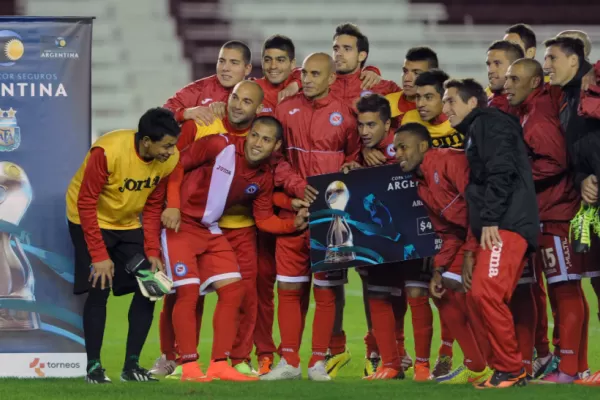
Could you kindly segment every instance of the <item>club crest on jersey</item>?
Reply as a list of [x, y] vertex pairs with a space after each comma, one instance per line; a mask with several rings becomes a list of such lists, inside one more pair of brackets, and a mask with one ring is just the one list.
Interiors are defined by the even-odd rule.
[[389, 157], [395, 157], [396, 153], [393, 143], [392, 143], [387, 146], [386, 151]]
[[360, 93], [360, 97], [363, 97], [367, 95], [373, 94], [373, 92], [368, 90], [365, 90]]
[[252, 183], [245, 189], [245, 193], [249, 195], [253, 195], [254, 194], [258, 191], [259, 187], [257, 184]]
[[187, 273], [187, 267], [185, 264], [181, 263], [176, 263], [174, 267], [174, 272], [176, 276], [181, 277], [185, 276]]
[[343, 117], [341, 113], [337, 112], [333, 112], [335, 113], [330, 114], [329, 120], [332, 126], [337, 126], [341, 125], [343, 121]]
[[437, 171], [435, 171], [434, 174], [433, 179], [434, 177], [434, 182], [437, 184], [439, 184], [439, 175]]

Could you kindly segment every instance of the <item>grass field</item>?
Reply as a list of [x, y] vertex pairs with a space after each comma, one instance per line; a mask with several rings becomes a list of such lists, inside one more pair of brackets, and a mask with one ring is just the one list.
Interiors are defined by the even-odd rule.
[[[13, 400], [41, 398], [45, 400], [70, 398], [79, 400], [104, 398], [111, 399], [142, 399], [147, 400], [171, 398], [200, 398], [209, 400], [216, 399], [243, 398], [244, 400], [297, 398], [308, 399], [389, 399], [401, 397], [406, 399], [457, 398], [462, 400], [506, 398], [521, 399], [535, 399], [542, 396], [544, 400], [581, 398], [600, 399], [600, 387], [591, 388], [575, 386], [529, 386], [525, 388], [494, 391], [481, 391], [468, 386], [451, 386], [412, 382], [410, 370], [405, 381], [383, 382], [369, 382], [361, 380], [364, 352], [363, 337], [365, 333], [365, 325], [360, 286], [360, 281], [355, 273], [351, 273], [351, 282], [347, 288], [347, 300], [344, 325], [353, 359], [349, 365], [342, 369], [338, 378], [333, 382], [320, 383], [308, 381], [234, 383], [222, 382], [213, 382], [206, 384], [183, 383], [168, 381], [152, 384], [123, 383], [118, 380], [123, 363], [127, 321], [127, 313], [130, 297], [120, 298], [112, 297], [109, 303], [109, 316], [102, 354], [103, 364], [114, 384], [101, 386], [87, 385], [82, 379], [10, 380], [0, 380], [0, 400]], [[584, 283], [591, 310], [589, 350], [589, 362], [592, 370], [600, 370], [600, 324], [597, 317], [597, 302], [588, 280]], [[201, 361], [204, 366], [208, 366], [212, 334], [211, 322], [216, 296], [209, 295], [201, 335]], [[141, 358], [141, 364], [148, 369], [159, 354], [158, 332], [157, 325], [161, 304], [159, 302], [153, 327]], [[304, 331], [302, 354], [304, 365], [308, 361], [310, 348], [310, 328]], [[406, 347], [414, 358], [410, 316], [406, 318]], [[432, 362], [434, 362], [439, 344], [438, 318], [434, 317], [436, 324], [432, 349]], [[460, 351], [455, 344], [455, 363], [462, 361]], [[313, 318], [313, 305], [308, 320]]]

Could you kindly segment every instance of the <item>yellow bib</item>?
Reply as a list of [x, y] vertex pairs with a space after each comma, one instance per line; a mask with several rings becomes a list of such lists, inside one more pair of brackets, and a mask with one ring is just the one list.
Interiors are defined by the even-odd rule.
[[464, 136], [451, 127], [450, 122], [446, 120], [442, 124], [434, 125], [428, 122], [422, 120], [417, 110], [411, 110], [404, 114], [402, 121], [402, 125], [409, 123], [418, 123], [426, 127], [428, 130], [432, 139], [432, 147], [448, 147], [461, 148], [463, 144]]

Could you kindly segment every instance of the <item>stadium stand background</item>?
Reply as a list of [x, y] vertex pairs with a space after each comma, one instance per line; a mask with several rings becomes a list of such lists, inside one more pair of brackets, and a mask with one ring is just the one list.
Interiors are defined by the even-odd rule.
[[96, 15], [93, 34], [93, 123], [94, 135], [136, 124], [140, 114], [149, 107], [160, 105], [177, 90], [193, 80], [213, 74], [220, 45], [229, 39], [245, 40], [254, 52], [254, 76], [260, 76], [260, 50], [264, 38], [276, 33], [289, 35], [296, 44], [298, 66], [306, 55], [316, 51], [330, 52], [335, 25], [348, 21], [357, 23], [370, 40], [371, 48], [367, 63], [379, 67], [384, 78], [400, 82], [403, 57], [408, 48], [420, 45], [431, 46], [438, 53], [442, 68], [453, 77], [473, 77], [486, 84], [485, 52], [491, 42], [502, 38], [504, 30], [513, 23], [524, 22], [532, 25], [538, 37], [538, 60], [542, 61], [544, 49], [540, 42], [565, 29], [584, 29], [595, 44], [590, 57], [593, 61], [600, 59], [600, 25], [598, 21], [600, 2], [593, 0], [576, 0], [548, 2], [543, 0], [505, 0], [500, 3], [490, 0], [368, 0], [64, 0], [0, 1], [2, 14], [21, 13], [32, 15]]

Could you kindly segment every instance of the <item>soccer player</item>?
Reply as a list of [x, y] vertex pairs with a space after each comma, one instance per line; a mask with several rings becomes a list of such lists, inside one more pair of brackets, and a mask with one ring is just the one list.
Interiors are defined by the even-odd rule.
[[519, 45], [523, 51], [526, 58], [535, 59], [537, 44], [535, 32], [533, 30], [529, 25], [522, 23], [518, 23], [508, 28], [505, 32], [504, 40]]
[[[276, 118], [282, 122], [284, 129], [284, 153], [288, 161], [278, 163], [276, 171], [276, 184], [283, 187], [286, 193], [293, 198], [304, 198], [312, 203], [319, 193], [306, 183], [306, 178], [313, 175], [338, 172], [344, 163], [356, 160], [361, 145], [356, 130], [356, 120], [350, 107], [329, 93], [329, 87], [335, 79], [335, 63], [329, 55], [315, 52], [306, 58], [302, 67], [302, 92], [285, 100], [277, 107]], [[308, 290], [310, 278], [308, 231], [299, 234], [278, 236], [276, 246], [276, 261], [278, 288], [278, 317], [281, 336], [281, 347], [282, 357], [278, 365], [260, 379], [268, 380], [293, 379], [301, 377], [300, 359], [298, 353], [302, 329], [301, 300], [303, 291]], [[346, 271], [335, 271], [327, 273], [316, 273], [314, 277], [314, 295], [316, 306], [312, 337], [312, 356], [309, 362], [308, 377], [313, 380], [331, 380], [325, 368], [325, 356], [334, 327], [336, 291], [340, 292], [347, 280]], [[280, 216], [289, 218], [289, 212], [282, 210]]]
[[[412, 172], [418, 183], [417, 191], [425, 206], [435, 231], [443, 241], [442, 247], [433, 260], [434, 271], [429, 287], [438, 308], [442, 322], [446, 325], [451, 335], [457, 338], [464, 354], [464, 364], [449, 374], [437, 377], [437, 381], [446, 384], [477, 383], [485, 381], [491, 374], [469, 321], [461, 276], [464, 252], [474, 252], [477, 247], [477, 240], [469, 232], [465, 194], [469, 171], [464, 151], [455, 149], [438, 149], [431, 146], [432, 140], [430, 133], [424, 125], [416, 123], [408, 123], [401, 126], [396, 132], [393, 145], [396, 151], [396, 158], [403, 172]], [[418, 76], [417, 82], [428, 73]]]
[[470, 318], [482, 347], [489, 345], [489, 349], [481, 349], [488, 357], [488, 365], [495, 370], [493, 376], [476, 387], [485, 388], [500, 388], [525, 385], [527, 376], [518, 349], [513, 318], [509, 306], [510, 298], [521, 276], [529, 254], [537, 249], [537, 238], [539, 231], [539, 222], [535, 192], [526, 146], [522, 138], [522, 129], [517, 119], [494, 108], [486, 108], [486, 97], [483, 88], [472, 79], [446, 81], [444, 97], [444, 111], [453, 127], [466, 136], [465, 149], [470, 168], [469, 181], [466, 191], [470, 228], [479, 241], [480, 246], [474, 254], [465, 252], [463, 264], [463, 283], [468, 290], [467, 301], [471, 309]]
[[[154, 302], [143, 296], [138, 287], [135, 276], [127, 274], [126, 265], [135, 255], [145, 254], [153, 269], [161, 269], [159, 236], [162, 199], [166, 189], [166, 179], [176, 167], [180, 156], [175, 146], [180, 130], [172, 112], [165, 109], [150, 109], [140, 118], [137, 132], [133, 130], [117, 130], [101, 136], [93, 145], [80, 168], [70, 182], [66, 196], [66, 209], [70, 235], [75, 249], [75, 271], [74, 294], [88, 293], [83, 312], [83, 324], [88, 363], [86, 381], [99, 384], [111, 382], [101, 365], [100, 356], [106, 322], [107, 302], [111, 287], [115, 296], [134, 293], [129, 312], [129, 328], [127, 340], [126, 357], [121, 379], [127, 381], [156, 381], [149, 372], [137, 363], [153, 319]], [[139, 217], [143, 213], [143, 231]]]
[[[570, 222], [577, 212], [580, 204], [580, 198], [574, 187], [567, 160], [566, 144], [557, 114], [547, 89], [543, 87], [543, 68], [537, 61], [528, 59], [519, 59], [508, 68], [505, 89], [511, 106], [516, 107], [523, 128], [525, 141], [530, 150], [532, 171], [537, 194], [541, 225], [540, 245], [537, 255], [537, 261], [543, 270], [558, 307], [556, 320], [561, 340], [561, 361], [557, 371], [544, 376], [541, 380], [545, 382], [562, 383], [572, 383], [576, 378], [578, 373], [588, 370], [587, 357], [587, 343], [589, 311], [581, 285], [582, 265], [581, 255], [574, 253], [568, 237]], [[538, 355], [549, 359], [548, 355]]]
[[[306, 228], [307, 211], [293, 219], [281, 220], [273, 214], [272, 202], [273, 190], [273, 176], [269, 158], [281, 145], [282, 128], [278, 121], [271, 117], [265, 116], [257, 119], [252, 125], [251, 133], [245, 138], [229, 135], [211, 135], [195, 142], [182, 151], [181, 162], [185, 176], [178, 175], [169, 181], [168, 191], [180, 192], [181, 218], [180, 223], [168, 224], [162, 236], [163, 250], [169, 275], [173, 277], [176, 299], [173, 311], [173, 321], [178, 348], [182, 359], [182, 381], [202, 382], [213, 379], [237, 381], [253, 381], [259, 378], [245, 375], [228, 364], [227, 359], [235, 340], [240, 309], [245, 291], [238, 263], [240, 258], [253, 255], [236, 255], [219, 225], [224, 211], [238, 205], [252, 208], [252, 213], [259, 228], [274, 233], [289, 233]], [[203, 295], [216, 290], [218, 297], [217, 305], [213, 318], [213, 345], [210, 365], [205, 376], [198, 363], [196, 325], [198, 293]]]
[[488, 94], [488, 106], [497, 108], [505, 112], [510, 112], [509, 105], [504, 92], [505, 75], [508, 68], [514, 61], [524, 57], [524, 53], [520, 46], [505, 40], [495, 42], [488, 48], [486, 62], [488, 74], [489, 85], [486, 90]]

